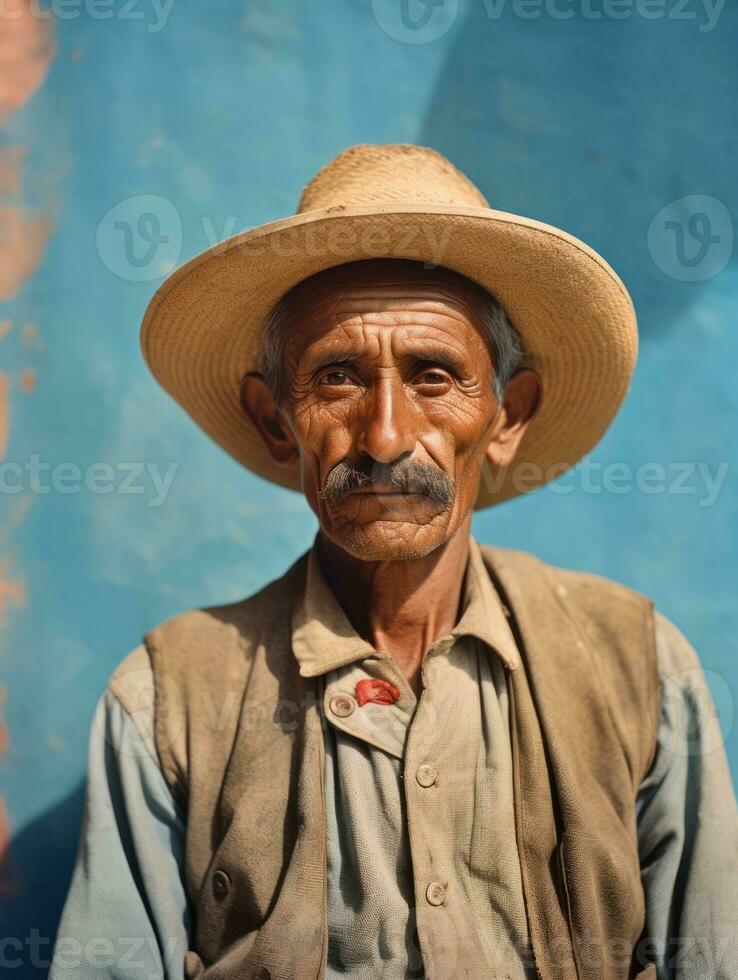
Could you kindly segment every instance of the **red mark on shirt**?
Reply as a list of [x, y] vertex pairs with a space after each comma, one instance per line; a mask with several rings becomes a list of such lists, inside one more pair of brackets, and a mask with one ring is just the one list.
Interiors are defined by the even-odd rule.
[[369, 678], [358, 681], [356, 685], [356, 694], [359, 707], [369, 702], [380, 704], [391, 704], [397, 701], [400, 697], [400, 693], [399, 689], [387, 681], [376, 678]]

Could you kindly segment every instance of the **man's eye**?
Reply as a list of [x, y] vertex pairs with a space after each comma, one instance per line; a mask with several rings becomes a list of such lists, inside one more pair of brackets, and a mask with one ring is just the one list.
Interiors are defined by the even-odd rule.
[[320, 380], [320, 383], [331, 386], [339, 386], [343, 385], [350, 380], [346, 373], [338, 371], [334, 371], [324, 374]]
[[448, 379], [444, 373], [434, 370], [427, 370], [417, 377], [418, 382], [422, 384], [431, 384], [429, 385], [445, 384]]

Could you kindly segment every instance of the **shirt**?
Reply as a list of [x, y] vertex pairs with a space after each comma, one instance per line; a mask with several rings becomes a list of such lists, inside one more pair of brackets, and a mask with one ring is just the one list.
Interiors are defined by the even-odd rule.
[[[292, 642], [303, 676], [321, 676], [327, 753], [326, 792], [328, 798], [328, 976], [348, 975], [367, 980], [383, 975], [419, 977], [425, 969], [434, 976], [465, 976], [456, 954], [463, 948], [465, 962], [474, 963], [474, 977], [535, 978], [527, 925], [515, 831], [506, 669], [518, 669], [520, 654], [476, 543], [472, 538], [462, 592], [461, 615], [452, 632], [434, 641], [423, 658], [420, 702], [392, 657], [374, 649], [356, 634], [332, 626], [344, 618], [319, 569], [314, 549], [309, 556], [304, 604], [298, 620], [309, 625]], [[356, 703], [356, 684], [377, 677], [395, 687], [400, 697], [392, 704]], [[332, 631], [331, 645], [313, 624], [319, 622]]]
[[[314, 548], [310, 555], [302, 621], [292, 638], [301, 673], [320, 677], [326, 748], [326, 795], [329, 937], [327, 977], [420, 977], [427, 967], [437, 976], [454, 977], [453, 944], [475, 949], [479, 977], [529, 977], [532, 970], [513, 819], [505, 669], [517, 669], [520, 656], [498, 597], [472, 538], [458, 624], [429, 648], [423, 661], [421, 698], [417, 698], [394, 661], [348, 629], [338, 640], [329, 627], [340, 608], [322, 577]], [[110, 684], [99, 700], [90, 734], [85, 810], [77, 858], [54, 952], [51, 978], [182, 978], [182, 961], [193, 937], [183, 878], [185, 821], [160, 771], [153, 741], [153, 686], [146, 650], [140, 646], [129, 655], [142, 708], [129, 716]], [[650, 954], [661, 978], [738, 978], [738, 819], [733, 789], [712, 700], [695, 651], [671, 622], [655, 615], [662, 705], [656, 757], [635, 801]], [[392, 704], [357, 704], [356, 682], [377, 677], [396, 687], [400, 697]]]

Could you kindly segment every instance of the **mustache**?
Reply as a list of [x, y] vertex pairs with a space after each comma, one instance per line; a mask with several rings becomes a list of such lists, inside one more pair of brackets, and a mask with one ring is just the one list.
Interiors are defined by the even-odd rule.
[[442, 505], [449, 505], [453, 500], [455, 492], [454, 483], [448, 475], [438, 467], [407, 458], [395, 463], [379, 463], [367, 456], [352, 462], [344, 459], [330, 471], [323, 487], [317, 494], [329, 505], [338, 503], [346, 496], [355, 490], [377, 485], [391, 486], [404, 493], [419, 493]]

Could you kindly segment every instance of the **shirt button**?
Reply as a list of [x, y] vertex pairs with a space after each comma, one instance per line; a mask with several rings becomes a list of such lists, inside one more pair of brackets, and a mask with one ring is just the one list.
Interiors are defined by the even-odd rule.
[[434, 766], [427, 764], [422, 764], [416, 771], [416, 779], [419, 784], [424, 787], [429, 787], [435, 783], [437, 776], [437, 772]]
[[426, 891], [426, 896], [428, 903], [434, 906], [439, 906], [443, 904], [445, 900], [445, 885], [437, 880], [429, 884]]
[[346, 717], [352, 714], [355, 707], [355, 703], [352, 697], [344, 694], [334, 696], [330, 699], [329, 706], [333, 714], [339, 717]]
[[228, 874], [221, 869], [217, 869], [214, 873], [212, 881], [213, 892], [217, 899], [221, 899], [225, 897], [230, 890], [230, 878]]

